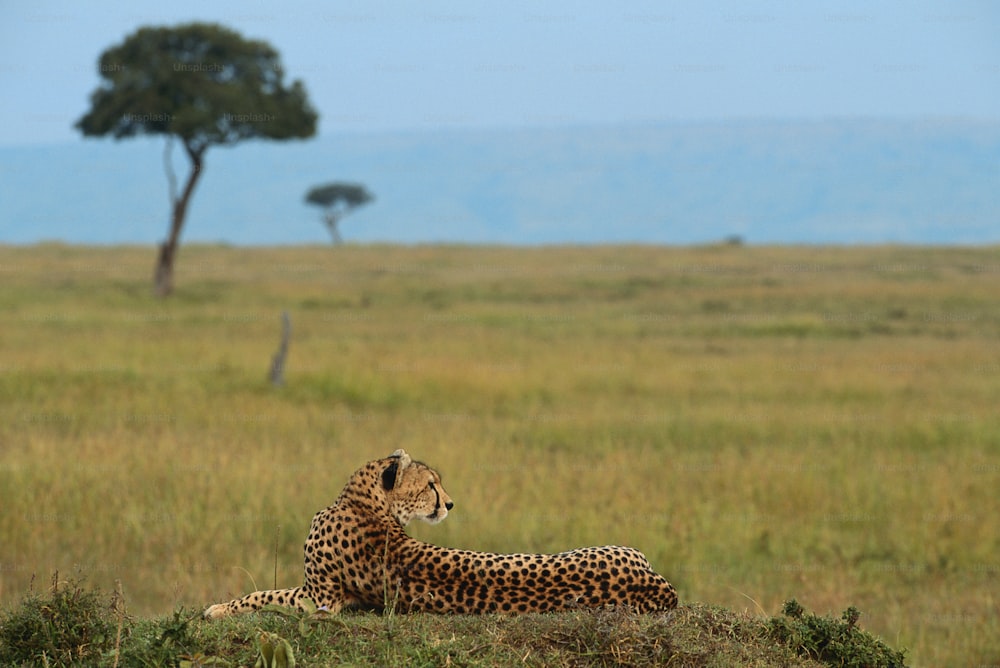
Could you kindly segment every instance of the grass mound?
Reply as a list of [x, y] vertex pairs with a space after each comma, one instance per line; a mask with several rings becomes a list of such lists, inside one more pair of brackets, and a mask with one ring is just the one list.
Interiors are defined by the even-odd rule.
[[858, 613], [851, 607], [840, 621], [807, 613], [794, 600], [787, 603], [781, 616], [766, 618], [703, 604], [689, 604], [665, 615], [638, 615], [624, 609], [518, 616], [463, 616], [350, 614], [324, 618], [304, 632], [297, 615], [256, 614], [208, 622], [195, 613], [178, 609], [171, 617], [135, 621], [126, 614], [121, 596], [84, 588], [79, 582], [60, 582], [55, 578], [47, 594], [28, 593], [17, 607], [0, 615], [0, 664], [14, 666], [198, 666], [253, 665], [269, 647], [283, 645], [302, 665], [373, 664], [390, 666], [439, 665], [491, 666], [520, 664], [554, 666], [629, 666], [662, 665], [702, 667], [728, 665], [759, 666], [904, 666], [904, 655], [857, 627]]

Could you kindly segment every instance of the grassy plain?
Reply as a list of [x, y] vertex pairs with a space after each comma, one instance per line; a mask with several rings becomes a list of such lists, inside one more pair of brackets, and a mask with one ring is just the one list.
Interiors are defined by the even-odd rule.
[[[774, 615], [791, 596], [822, 615], [858, 606], [862, 626], [907, 652], [914, 665], [1000, 664], [1000, 250], [993, 248], [564, 247], [538, 248], [350, 246], [267, 249], [190, 246], [180, 252], [177, 295], [162, 302], [149, 296], [153, 254], [149, 248], [86, 248], [54, 245], [0, 248], [0, 606], [17, 602], [35, 576], [44, 583], [55, 569], [109, 588], [120, 579], [131, 613], [164, 616], [177, 606], [200, 607], [268, 585], [292, 586], [301, 580], [301, 545], [313, 513], [333, 501], [351, 470], [398, 447], [440, 468], [456, 507], [445, 524], [412, 528], [418, 538], [450, 546], [493, 551], [557, 551], [590, 543], [635, 545], [678, 587], [682, 600]], [[266, 378], [284, 310], [290, 313], [293, 331], [284, 388], [271, 388]]]

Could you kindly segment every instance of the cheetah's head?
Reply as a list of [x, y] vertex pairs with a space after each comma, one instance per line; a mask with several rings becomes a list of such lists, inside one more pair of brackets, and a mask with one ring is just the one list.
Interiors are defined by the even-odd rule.
[[404, 526], [416, 517], [434, 525], [444, 519], [454, 504], [442, 485], [438, 472], [419, 461], [414, 461], [404, 450], [398, 449], [385, 460], [386, 466], [381, 475], [382, 486], [385, 492], [390, 513]]

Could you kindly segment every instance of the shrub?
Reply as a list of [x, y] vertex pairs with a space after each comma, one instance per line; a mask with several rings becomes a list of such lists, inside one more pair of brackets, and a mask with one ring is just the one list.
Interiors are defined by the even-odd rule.
[[117, 621], [114, 615], [116, 604], [115, 597], [105, 598], [95, 591], [86, 589], [77, 581], [60, 582], [56, 573], [47, 596], [41, 596], [31, 589], [18, 607], [0, 616], [0, 665], [37, 665], [62, 666], [96, 664], [113, 649], [116, 639]]
[[784, 604], [781, 617], [772, 617], [768, 623], [772, 637], [778, 641], [798, 649], [800, 654], [833, 666], [883, 668], [905, 667], [904, 652], [891, 649], [875, 636], [863, 631], [856, 626], [860, 613], [855, 607], [849, 607], [842, 615], [842, 621], [807, 613], [794, 598]]

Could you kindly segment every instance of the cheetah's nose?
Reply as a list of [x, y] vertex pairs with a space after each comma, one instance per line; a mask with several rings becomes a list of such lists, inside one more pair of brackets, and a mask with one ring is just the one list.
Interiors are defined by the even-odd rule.
[[445, 505], [446, 509], [450, 511], [454, 506], [455, 505], [454, 503], [449, 501]]

